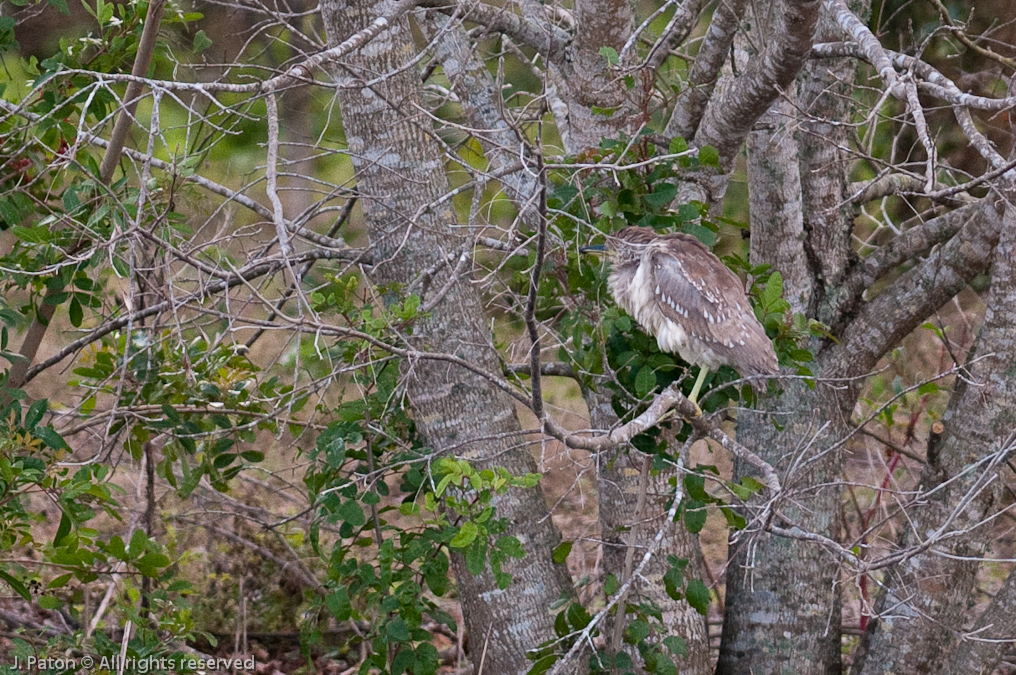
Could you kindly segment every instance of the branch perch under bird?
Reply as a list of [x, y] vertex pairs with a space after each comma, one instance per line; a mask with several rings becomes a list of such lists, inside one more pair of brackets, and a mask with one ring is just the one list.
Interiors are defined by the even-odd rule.
[[[618, 305], [633, 317], [646, 331], [655, 336], [661, 350], [677, 354], [690, 364], [701, 368], [689, 398], [699, 412], [697, 398], [708, 372], [727, 364], [747, 376], [770, 376], [778, 373], [778, 362], [773, 346], [755, 315], [745, 293], [741, 280], [705, 246], [694, 237], [682, 233], [660, 234], [649, 228], [628, 227], [608, 237], [605, 245], [582, 247], [581, 252], [605, 252], [611, 264], [608, 286]], [[765, 380], [752, 382], [757, 389], [764, 386]]]

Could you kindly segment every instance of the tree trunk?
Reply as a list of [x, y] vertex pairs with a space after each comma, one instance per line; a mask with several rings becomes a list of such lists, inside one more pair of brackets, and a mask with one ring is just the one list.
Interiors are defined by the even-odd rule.
[[802, 187], [798, 159], [799, 147], [793, 131], [795, 112], [791, 101], [781, 99], [761, 118], [747, 138], [749, 201], [753, 235], [750, 242], [750, 258], [753, 264], [770, 263], [783, 277], [784, 296], [790, 304], [792, 312], [807, 313], [811, 301], [813, 281], [809, 268], [804, 246], [803, 210]]
[[[749, 675], [756, 673], [787, 675], [831, 675], [840, 673], [840, 605], [836, 584], [839, 561], [816, 544], [751, 531], [759, 525], [748, 511], [748, 530], [733, 538], [727, 576], [725, 613], [717, 675]], [[835, 452], [815, 455], [845, 432], [843, 424], [818, 425], [815, 421], [841, 419], [835, 392], [822, 390], [816, 406], [816, 393], [798, 381], [786, 386], [784, 395], [766, 404], [766, 408], [788, 413], [740, 412], [738, 423], [738, 438], [775, 467], [784, 481], [781, 514], [804, 530], [829, 536], [834, 530], [838, 513], [839, 491], [831, 487], [815, 489], [819, 485], [837, 484], [840, 459]], [[745, 463], [736, 460], [734, 480], [758, 473]]]
[[[438, 265], [470, 243], [468, 236], [458, 227], [448, 202], [432, 207], [448, 190], [440, 146], [429, 132], [430, 122], [420, 111], [420, 76], [414, 67], [402, 68], [414, 52], [408, 23], [403, 16], [365, 48], [351, 55], [334, 74], [342, 84], [338, 94], [350, 153], [361, 193], [372, 197], [363, 201], [374, 259], [372, 281], [382, 287], [392, 283], [409, 284], [423, 271], [440, 266], [423, 295], [446, 288], [451, 265]], [[459, 555], [453, 561], [475, 664], [485, 652], [484, 673], [525, 673], [529, 666], [522, 655], [540, 643], [554, 637], [551, 604], [572, 592], [566, 567], [552, 563], [551, 552], [561, 539], [549, 516], [541, 489], [514, 490], [496, 501], [497, 515], [511, 521], [509, 532], [521, 540], [527, 556], [504, 567], [515, 578], [508, 590], [499, 590], [489, 572], [473, 577]], [[538, 470], [533, 457], [517, 441], [520, 428], [511, 398], [481, 377], [439, 361], [421, 361], [405, 365], [406, 388], [417, 425], [428, 444], [438, 451], [449, 450], [482, 466], [503, 466], [515, 475]], [[453, 282], [429, 316], [416, 322], [411, 340], [419, 349], [454, 354], [492, 373], [500, 369], [478, 293], [466, 278]], [[321, 5], [330, 48], [380, 16], [391, 15], [392, 3], [367, 0], [349, 3], [329, 0]]]
[[[834, 84], [826, 72], [812, 70], [809, 63], [798, 81], [799, 96], [795, 102], [793, 87], [789, 87], [748, 136], [749, 195], [752, 215], [751, 259], [754, 264], [771, 263], [784, 277], [784, 295], [794, 311], [813, 316], [816, 295], [823, 295], [825, 278], [812, 259], [814, 247], [823, 246], [823, 255], [838, 261], [849, 257], [850, 212], [842, 208], [825, 214], [820, 224], [806, 221], [823, 200], [842, 204], [847, 166], [830, 148], [835, 144], [826, 137], [803, 134], [798, 138], [793, 134], [800, 122], [795, 104], [811, 106], [817, 119], [844, 120], [848, 111], [831, 95], [818, 99], [818, 94]], [[837, 587], [838, 561], [816, 544], [753, 532], [750, 511], [748, 532], [737, 535], [732, 543], [727, 577], [725, 617], [717, 672], [723, 675], [763, 673], [830, 675], [841, 671], [840, 640], [841, 608]], [[839, 490], [835, 487], [842, 464], [837, 450], [825, 450], [848, 432], [847, 421], [857, 390], [821, 386], [814, 392], [799, 381], [781, 382], [782, 396], [761, 401], [759, 406], [770, 412], [742, 411], [738, 423], [738, 438], [776, 467], [784, 481], [780, 512], [791, 523], [807, 531], [834, 538], [839, 511]], [[752, 472], [745, 462], [735, 462], [735, 481]], [[827, 236], [828, 232], [847, 233], [839, 237]], [[829, 160], [819, 166], [816, 156]]]

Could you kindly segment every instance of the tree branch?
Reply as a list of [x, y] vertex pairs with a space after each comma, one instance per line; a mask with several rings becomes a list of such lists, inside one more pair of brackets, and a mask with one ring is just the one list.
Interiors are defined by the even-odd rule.
[[[119, 162], [127, 135], [133, 123], [135, 111], [140, 100], [142, 83], [139, 79], [128, 83], [122, 105], [112, 131], [106, 153], [100, 165], [100, 180], [107, 185], [112, 179], [116, 167]], [[166, 0], [153, 0], [147, 10], [143, 28], [131, 74], [137, 78], [143, 78], [147, 76], [154, 52]]]
[[862, 293], [884, 275], [895, 269], [899, 265], [951, 238], [966, 224], [976, 218], [984, 218], [985, 203], [981, 200], [931, 219], [921, 225], [907, 230], [863, 259], [848, 275], [837, 292], [841, 294], [834, 306], [833, 316], [840, 317], [851, 314], [853, 308], [860, 304]]
[[674, 410], [690, 424], [698, 436], [711, 438], [738, 457], [758, 468], [763, 474], [765, 484], [775, 494], [781, 490], [779, 478], [772, 466], [750, 450], [732, 439], [706, 417], [698, 414], [695, 405], [684, 396], [677, 385], [673, 384], [657, 395], [644, 412], [629, 422], [606, 433], [598, 436], [581, 436], [561, 426], [552, 418], [548, 416], [544, 425], [545, 431], [569, 447], [596, 452], [608, 450], [627, 442], [639, 434], [663, 421], [669, 411]]
[[[284, 267], [286, 263], [280, 259], [272, 259], [255, 263], [178, 301], [168, 300], [153, 305], [105, 323], [84, 336], [72, 342], [52, 356], [26, 370], [22, 386], [36, 377], [39, 373], [56, 364], [83, 347], [129, 324], [169, 309], [175, 304], [183, 304], [210, 296], [248, 282], [253, 279], [272, 273]], [[293, 263], [297, 264], [315, 259], [331, 257], [331, 252], [319, 251], [294, 258]], [[340, 251], [344, 256], [348, 251]]]
[[950, 241], [930, 255], [923, 263], [907, 272], [861, 309], [858, 315], [845, 329], [838, 344], [830, 347], [825, 355], [819, 358], [825, 363], [823, 370], [828, 373], [830, 365], [838, 375], [849, 377], [862, 374], [870, 370], [881, 356], [966, 285], [969, 280], [988, 269], [1000, 229], [1001, 218], [997, 204], [986, 198], [978, 210]]
[[[639, 564], [628, 579], [620, 586], [615, 594], [610, 598], [605, 607], [598, 612], [576, 638], [570, 650], [557, 661], [549, 675], [561, 675], [574, 671], [568, 667], [582, 652], [588, 646], [593, 646], [591, 637], [598, 624], [602, 621], [618, 602], [624, 598], [634, 581], [639, 578], [660, 545], [667, 528], [661, 528], [647, 548]], [[667, 514], [667, 521], [673, 521], [676, 516], [678, 508], [683, 499], [683, 482], [678, 479], [675, 493]], [[683, 469], [683, 461], [678, 459], [678, 470]]]
[[754, 123], [766, 111], [782, 90], [789, 86], [800, 70], [812, 47], [819, 11], [819, 0], [784, 0], [775, 7], [776, 19], [770, 30], [771, 39], [758, 59], [752, 61], [745, 74], [740, 77], [725, 79], [707, 106], [695, 139], [696, 146], [712, 145], [718, 148], [722, 163], [729, 166]]
[[692, 66], [686, 88], [680, 94], [663, 133], [667, 138], [680, 137], [687, 139], [693, 138], [712, 95], [722, 67], [726, 60], [747, 4], [747, 0], [720, 0], [712, 18], [708, 31]]

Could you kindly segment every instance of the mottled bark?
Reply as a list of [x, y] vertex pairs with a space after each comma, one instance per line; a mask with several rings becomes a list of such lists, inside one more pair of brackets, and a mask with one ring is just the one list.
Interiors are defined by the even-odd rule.
[[[676, 475], [676, 471], [660, 471], [658, 475], [650, 477], [644, 518], [638, 521], [635, 555], [636, 561], [661, 529], [665, 530], [664, 538], [657, 552], [629, 593], [626, 603], [637, 604], [645, 599], [659, 607], [671, 634], [681, 637], [688, 647], [688, 655], [675, 661], [683, 675], [707, 675], [712, 672], [706, 619], [684, 600], [676, 601], [667, 595], [663, 578], [669, 567], [667, 555], [690, 560], [685, 572], [687, 577], [703, 579], [704, 564], [697, 536], [689, 533], [682, 523], [673, 523], [667, 519], [667, 496], [673, 494], [673, 487], [667, 482]], [[646, 455], [632, 448], [626, 450], [611, 452], [598, 457], [598, 498], [604, 572], [615, 575], [619, 581], [624, 578], [626, 557], [631, 535], [629, 529], [635, 526], [642, 463]], [[618, 423], [607, 392], [586, 390], [584, 396], [589, 409], [591, 427], [608, 430]], [[612, 615], [606, 623], [603, 632], [608, 643], [613, 633], [615, 619]], [[639, 663], [638, 657], [633, 655], [635, 663]]]
[[[756, 531], [733, 537], [727, 576], [725, 617], [717, 672], [722, 675], [747, 675], [754, 673], [829, 675], [840, 672], [840, 602], [837, 587], [838, 561], [820, 546]], [[752, 263], [770, 263], [784, 276], [784, 295], [793, 311], [813, 315], [814, 298], [825, 290], [810, 258], [810, 241], [806, 223], [815, 184], [844, 185], [847, 166], [841, 161], [812, 166], [806, 157], [824, 152], [815, 145], [829, 141], [794, 134], [803, 122], [796, 110], [815, 90], [829, 83], [805, 67], [796, 85], [803, 94], [796, 94], [793, 80], [767, 84], [775, 92], [767, 100], [756, 83], [755, 104], [781, 97], [747, 136]], [[815, 392], [799, 382], [785, 382], [779, 398], [762, 398], [759, 411], [741, 411], [738, 422], [738, 439], [776, 467], [785, 487], [779, 514], [803, 530], [833, 539], [839, 511], [839, 491], [835, 486], [842, 464], [834, 443], [845, 433], [856, 390], [821, 386]], [[816, 16], [789, 46], [780, 26], [792, 12], [775, 5], [755, 11], [747, 46], [763, 50], [751, 63], [765, 63], [781, 50], [794, 54], [812, 39]], [[844, 111], [826, 100], [814, 103], [813, 114], [836, 121], [844, 117]], [[851, 223], [848, 212], [838, 211], [828, 217], [849, 234]], [[735, 480], [755, 472], [749, 465], [735, 462]], [[849, 247], [849, 241], [824, 241], [821, 245]], [[769, 72], [780, 73], [770, 61]], [[787, 70], [782, 78], [795, 75]]]
[[839, 343], [831, 346], [821, 358], [828, 364], [829, 372], [836, 372], [842, 377], [858, 376], [869, 372], [879, 358], [964, 287], [972, 278], [988, 269], [998, 240], [1001, 218], [990, 198], [984, 198], [982, 206], [950, 241], [935, 250], [919, 265], [908, 271], [860, 309], [856, 316], [838, 336]]
[[807, 313], [813, 290], [813, 279], [809, 269], [804, 246], [804, 238], [801, 179], [798, 162], [799, 148], [793, 129], [796, 120], [791, 100], [781, 100], [774, 104], [759, 121], [747, 139], [749, 204], [751, 223], [750, 258], [753, 264], [768, 263], [783, 276], [784, 284], [784, 296], [790, 303], [792, 312]]
[[714, 13], [706, 36], [692, 66], [686, 86], [679, 96], [665, 129], [664, 135], [669, 138], [677, 137], [690, 138], [694, 136], [728, 55], [741, 19], [744, 14], [747, 0], [720, 0]]
[[602, 138], [616, 138], [622, 130], [630, 132], [638, 124], [637, 116], [643, 103], [641, 87], [637, 82], [633, 90], [627, 90], [621, 74], [616, 68], [612, 68], [600, 51], [604, 47], [612, 48], [619, 55], [636, 25], [632, 0], [577, 0], [576, 5], [576, 34], [569, 53], [570, 67], [566, 72], [557, 72], [557, 86], [562, 98], [567, 105], [566, 129], [561, 129], [568, 153], [575, 154], [589, 148], [597, 148]]
[[944, 647], [954, 640], [954, 630], [965, 623], [967, 604], [976, 584], [979, 562], [990, 542], [977, 527], [998, 508], [1005, 455], [1011, 453], [1016, 427], [1016, 337], [1011, 322], [1016, 313], [1016, 259], [1012, 256], [1016, 240], [1016, 207], [1006, 207], [992, 268], [992, 284], [986, 302], [985, 321], [973, 351], [984, 356], [969, 367], [972, 385], [960, 378], [943, 420], [944, 430], [928, 439], [928, 462], [920, 485], [924, 491], [938, 488], [909, 515], [915, 528], [905, 534], [902, 545], [921, 544], [950, 532], [962, 532], [960, 537], [944, 539], [933, 546], [931, 552], [915, 556], [888, 570], [882, 583], [883, 591], [876, 605], [877, 617], [866, 635], [859, 666], [853, 671], [864, 675], [929, 672], [938, 667], [950, 650]]
[[941, 675], [990, 675], [994, 673], [1004, 654], [1011, 651], [1016, 621], [1016, 574], [1010, 573], [1003, 585], [971, 629], [954, 649], [949, 649], [947, 661], [939, 671]]
[[[334, 74], [346, 84], [338, 93], [348, 145], [361, 193], [372, 197], [363, 201], [374, 258], [372, 281], [379, 284], [408, 283], [466, 244], [466, 236], [455, 226], [455, 216], [447, 202], [430, 207], [449, 190], [438, 143], [426, 130], [430, 122], [420, 111], [420, 80], [415, 68], [401, 68], [412, 54], [412, 40], [407, 20], [403, 17], [360, 51], [352, 54]], [[572, 591], [565, 567], [553, 564], [550, 554], [561, 538], [549, 518], [541, 490], [515, 490], [497, 501], [498, 514], [512, 522], [509, 532], [521, 540], [528, 555], [505, 568], [515, 579], [506, 591], [498, 590], [489, 572], [473, 578], [459, 556], [453, 558], [464, 615], [477, 655], [485, 649], [485, 672], [524, 673], [528, 668], [524, 651], [553, 636], [551, 603]], [[419, 361], [406, 368], [406, 387], [418, 428], [430, 446], [437, 450], [454, 447], [456, 453], [484, 465], [499, 465], [518, 475], [537, 470], [532, 456], [513, 441], [520, 429], [511, 398], [474, 374], [438, 361]], [[494, 373], [500, 368], [478, 293], [467, 278], [452, 284], [430, 315], [416, 322], [412, 339], [417, 347], [456, 355]], [[390, 3], [365, 0], [349, 3], [330, 0], [321, 5], [330, 47], [392, 9]], [[444, 265], [423, 291], [445, 288], [450, 267]], [[388, 75], [369, 88], [350, 85]]]
[[[799, 115], [800, 172], [802, 179], [804, 228], [807, 233], [806, 245], [816, 283], [810, 315], [826, 323], [832, 323], [832, 313], [823, 299], [839, 287], [854, 256], [851, 241], [853, 226], [853, 207], [847, 198], [849, 127], [841, 122], [850, 119], [851, 94], [856, 73], [856, 63], [848, 59], [833, 60], [810, 60], [805, 64], [798, 90], [798, 102], [804, 114]], [[831, 19], [823, 12], [817, 30], [818, 40], [834, 39], [839, 34]]]
[[[839, 561], [817, 544], [756, 532], [743, 534], [732, 542], [727, 576], [725, 612], [717, 675], [751, 675], [759, 672], [775, 675], [831, 675], [840, 673], [840, 604], [836, 586]], [[781, 513], [803, 530], [829, 536], [833, 533], [838, 511], [838, 489], [831, 485], [817, 490], [815, 486], [837, 481], [840, 462], [837, 453], [824, 451], [846, 432], [844, 404], [847, 398], [842, 390], [820, 387], [817, 394], [798, 381], [787, 386], [784, 395], [766, 407], [783, 412], [741, 411], [738, 422], [738, 438], [772, 464], [783, 478], [784, 496]], [[746, 475], [758, 476], [758, 472], [744, 462], [735, 462], [735, 481]]]
[[751, 61], [742, 76], [722, 79], [717, 90], [706, 109], [695, 137], [695, 145], [711, 145], [717, 148], [723, 165], [730, 167], [748, 133], [754, 124], [776, 99], [794, 80], [810, 52], [819, 12], [819, 0], [777, 0], [771, 8], [772, 25], [755, 38], [765, 44], [759, 57]]
[[[476, 23], [490, 30], [502, 33], [519, 43], [533, 48], [543, 55], [551, 62], [561, 64], [564, 60], [566, 48], [570, 41], [570, 35], [562, 29], [537, 18], [535, 11], [522, 16], [495, 5], [480, 2], [470, 4], [465, 14], [465, 20]], [[439, 10], [450, 16], [459, 17], [462, 12], [463, 6], [453, 3], [448, 3], [443, 0], [413, 0], [419, 6]]]

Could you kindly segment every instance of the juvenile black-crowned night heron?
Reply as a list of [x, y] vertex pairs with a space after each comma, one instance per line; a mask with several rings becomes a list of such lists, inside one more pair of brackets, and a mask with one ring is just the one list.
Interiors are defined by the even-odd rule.
[[[581, 251], [604, 251], [612, 265], [608, 285], [618, 305], [634, 318], [646, 331], [655, 336], [661, 350], [677, 354], [691, 365], [700, 365], [700, 371], [689, 398], [697, 406], [697, 397], [708, 372], [728, 364], [745, 376], [772, 375], [778, 373], [778, 363], [772, 344], [755, 316], [740, 279], [705, 246], [694, 237], [682, 233], [658, 234], [650, 228], [628, 227], [608, 237], [605, 245], [583, 247]], [[764, 386], [764, 381], [754, 381], [756, 387]]]

